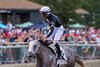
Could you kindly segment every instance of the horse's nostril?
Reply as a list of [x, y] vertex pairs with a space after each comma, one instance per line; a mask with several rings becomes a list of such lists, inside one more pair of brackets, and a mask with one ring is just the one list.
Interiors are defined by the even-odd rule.
[[33, 52], [28, 52], [28, 60], [31, 62], [35, 62], [35, 53]]
[[28, 57], [32, 57], [33, 55], [33, 53], [32, 52], [28, 52]]

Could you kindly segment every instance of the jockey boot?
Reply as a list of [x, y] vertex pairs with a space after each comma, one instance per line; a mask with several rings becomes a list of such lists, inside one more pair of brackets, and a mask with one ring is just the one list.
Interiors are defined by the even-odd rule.
[[65, 57], [63, 49], [61, 49], [61, 48], [58, 44], [57, 42], [55, 45], [57, 50], [56, 50], [58, 55], [58, 59], [62, 59], [66, 60], [66, 57]]

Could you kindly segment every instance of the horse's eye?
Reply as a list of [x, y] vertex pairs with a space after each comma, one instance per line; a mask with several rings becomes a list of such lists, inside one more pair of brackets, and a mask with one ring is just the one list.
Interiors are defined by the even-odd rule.
[[34, 45], [34, 52], [35, 50], [37, 46], [38, 45]]

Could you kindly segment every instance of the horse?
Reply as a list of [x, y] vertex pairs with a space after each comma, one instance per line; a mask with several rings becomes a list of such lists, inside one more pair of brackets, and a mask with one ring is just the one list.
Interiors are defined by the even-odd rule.
[[61, 46], [65, 52], [65, 55], [67, 59], [66, 62], [66, 64], [58, 65], [57, 64], [57, 58], [56, 60], [57, 56], [53, 53], [54, 52], [45, 45], [41, 44], [38, 40], [33, 40], [35, 41], [31, 41], [29, 44], [29, 49], [31, 45], [32, 47], [31, 48], [33, 52], [33, 55], [36, 55], [37, 59], [36, 63], [36, 67], [75, 67], [75, 62], [77, 62], [81, 67], [85, 67], [83, 62], [79, 56], [77, 55], [73, 49], [67, 46], [65, 47], [66, 46], [63, 47]]

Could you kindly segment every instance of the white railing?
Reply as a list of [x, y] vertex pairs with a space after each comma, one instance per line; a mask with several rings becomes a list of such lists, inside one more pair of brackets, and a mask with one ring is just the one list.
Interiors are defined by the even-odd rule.
[[[7, 63], [7, 62], [14, 62], [15, 61], [16, 62], [16, 61], [20, 61], [20, 63], [24, 63], [26, 55], [27, 54], [28, 43], [22, 42], [22, 43], [20, 42], [9, 43], [9, 46], [0, 46], [0, 62], [6, 62]], [[100, 47], [100, 44], [76, 44], [74, 43], [74, 44], [68, 44], [66, 42], [59, 42], [60, 46], [71, 46], [72, 48], [75, 48], [78, 51], [79, 48], [76, 48], [76, 47], [81, 47], [81, 50], [79, 50], [79, 51], [81, 51], [80, 53], [84, 54], [82, 52], [83, 52], [83, 48], [84, 46], [88, 46], [89, 49], [92, 49], [92, 51], [90, 51], [91, 52], [91, 54], [90, 56], [89, 59], [93, 59], [96, 58], [96, 53], [98, 48]], [[15, 56], [17, 56], [18, 57], [18, 60], [15, 59]], [[6, 58], [6, 60], [2, 60], [2, 57], [4, 57], [4, 59]], [[12, 46], [12, 44], [17, 44], [15, 46]], [[20, 45], [20, 44], [27, 44], [27, 45]], [[98, 53], [100, 53], [100, 50], [98, 50], [99, 52]], [[100, 57], [100, 54], [97, 56]], [[83, 55], [81, 55], [84, 58], [84, 56]], [[23, 55], [23, 56], [20, 56], [20, 55]], [[18, 53], [17, 51], [19, 51]], [[87, 56], [85, 58], [87, 58]], [[91, 48], [91, 47], [93, 47]], [[23, 48], [25, 48], [23, 49]], [[19, 55], [18, 54], [19, 53]], [[6, 44], [7, 44], [7, 43]], [[10, 45], [11, 44], [11, 45]], [[79, 54], [79, 53], [78, 53]], [[7, 54], [7, 55], [6, 55]], [[6, 55], [6, 56], [5, 55]], [[18, 55], [18, 56], [17, 56]], [[5, 56], [5, 57], [4, 57]], [[20, 56], [20, 57], [19, 56]], [[21, 57], [21, 58], [20, 57]], [[13, 59], [12, 59], [13, 58]], [[20, 58], [20, 59], [19, 58]], [[99, 59], [100, 59], [100, 58]], [[10, 60], [9, 60], [10, 59]]]

